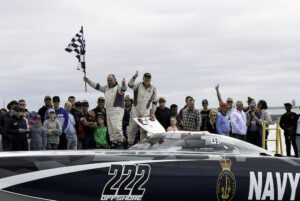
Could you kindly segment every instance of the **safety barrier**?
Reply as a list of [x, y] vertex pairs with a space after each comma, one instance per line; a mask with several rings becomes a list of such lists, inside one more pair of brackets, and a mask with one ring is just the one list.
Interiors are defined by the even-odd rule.
[[[266, 142], [271, 141], [275, 141], [276, 143], [276, 150], [272, 150], [272, 152], [276, 152], [274, 153], [279, 154], [279, 145], [280, 147], [280, 154], [283, 155], [282, 141], [281, 134], [281, 130], [279, 126], [279, 123], [276, 123], [276, 127], [274, 128], [268, 128], [266, 125], [266, 123], [263, 123], [262, 141], [262, 148], [265, 149], [266, 149]], [[268, 130], [275, 130], [276, 132], [276, 139], [266, 139], [266, 131]]]

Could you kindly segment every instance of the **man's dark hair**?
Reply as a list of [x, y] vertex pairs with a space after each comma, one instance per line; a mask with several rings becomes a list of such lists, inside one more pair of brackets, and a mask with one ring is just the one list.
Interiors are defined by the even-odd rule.
[[175, 104], [173, 104], [170, 106], [170, 110], [175, 109], [173, 108], [177, 108], [179, 107]]
[[75, 107], [81, 107], [82, 105], [83, 104], [79, 101], [75, 102], [74, 106], [75, 104]]
[[68, 99], [69, 101], [70, 98], [75, 99], [75, 96], [69, 96]]
[[10, 110], [13, 104], [14, 105], [18, 105], [18, 102], [15, 100], [11, 101], [11, 102], [7, 104], [7, 109]]
[[268, 108], [267, 104], [265, 100], [259, 100], [258, 104], [261, 104], [261, 109], [266, 109], [264, 110], [268, 109]]
[[185, 100], [186, 102], [189, 98], [193, 98], [190, 96], [186, 96]]

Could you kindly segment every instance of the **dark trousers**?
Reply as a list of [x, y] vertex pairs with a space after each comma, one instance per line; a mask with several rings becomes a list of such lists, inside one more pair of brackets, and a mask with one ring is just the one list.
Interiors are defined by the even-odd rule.
[[286, 147], [287, 156], [291, 156], [291, 144], [292, 144], [295, 154], [296, 157], [300, 157], [298, 155], [298, 149], [296, 141], [296, 133], [293, 133], [289, 134], [289, 132], [284, 132]]
[[256, 131], [248, 131], [247, 134], [246, 141], [257, 146], [261, 147], [262, 141], [262, 139], [261, 139], [259, 131], [258, 130]]
[[60, 135], [60, 139], [58, 147], [59, 150], [66, 150], [67, 148], [67, 140], [66, 135], [64, 132]]
[[80, 141], [82, 145], [82, 149], [95, 149], [95, 143], [94, 136], [88, 136], [90, 137], [85, 137], [80, 139]]
[[10, 151], [11, 149], [11, 140], [9, 136], [3, 135], [2, 136], [2, 145], [3, 151]]
[[23, 140], [12, 140], [12, 151], [28, 151], [28, 144], [27, 139]]
[[246, 141], [246, 135], [237, 134], [231, 133], [230, 135], [231, 137], [245, 141]]

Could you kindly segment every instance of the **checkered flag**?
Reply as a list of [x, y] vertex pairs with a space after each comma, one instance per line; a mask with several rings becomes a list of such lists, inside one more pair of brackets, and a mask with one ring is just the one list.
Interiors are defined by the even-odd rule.
[[77, 70], [81, 70], [82, 69], [84, 73], [85, 71], [85, 40], [83, 32], [83, 27], [81, 27], [81, 29], [72, 39], [67, 48], [65, 49], [67, 52], [74, 53], [79, 62], [77, 68]]

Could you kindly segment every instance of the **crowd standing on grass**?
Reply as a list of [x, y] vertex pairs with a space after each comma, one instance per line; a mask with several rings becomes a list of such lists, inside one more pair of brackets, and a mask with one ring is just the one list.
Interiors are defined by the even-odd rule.
[[[206, 98], [201, 101], [203, 109], [199, 110], [195, 108], [195, 99], [191, 96], [185, 97], [185, 106], [178, 111], [177, 104], [170, 104], [170, 108], [166, 107], [167, 100], [164, 96], [158, 97], [157, 89], [151, 84], [152, 77], [150, 73], [145, 73], [140, 81], [136, 81], [140, 73], [136, 72], [127, 84], [124, 77], [119, 85], [114, 74], [110, 74], [107, 78], [107, 84], [96, 83], [84, 76], [84, 80], [92, 87], [104, 94], [98, 98], [96, 108], [89, 108], [89, 102], [85, 100], [79, 101], [73, 96], [69, 96], [63, 107], [60, 106], [61, 101], [59, 96], [45, 96], [43, 106], [36, 112], [27, 110], [25, 99], [10, 101], [6, 108], [0, 109], [0, 123], [1, 145], [3, 151], [49, 150], [102, 149], [126, 149], [147, 137], [147, 132], [138, 126], [133, 118], [150, 117], [150, 121], [157, 119], [167, 132], [188, 131], [207, 131], [211, 133], [223, 135], [242, 140], [261, 147], [263, 124], [267, 127], [273, 123], [268, 111], [267, 101], [259, 100], [257, 105], [255, 99], [248, 97], [246, 107], [241, 100], [235, 101], [229, 96], [224, 103], [221, 95], [219, 84], [215, 88], [220, 107], [216, 110], [209, 108], [209, 102]], [[295, 157], [298, 157], [298, 150], [296, 136], [300, 134], [300, 120], [299, 115], [291, 111], [292, 103], [283, 103], [287, 112], [280, 118], [280, 126], [284, 131], [287, 155], [291, 157], [291, 146], [293, 146]], [[124, 94], [129, 87], [133, 93], [133, 98]], [[267, 130], [266, 139], [269, 134]]]

